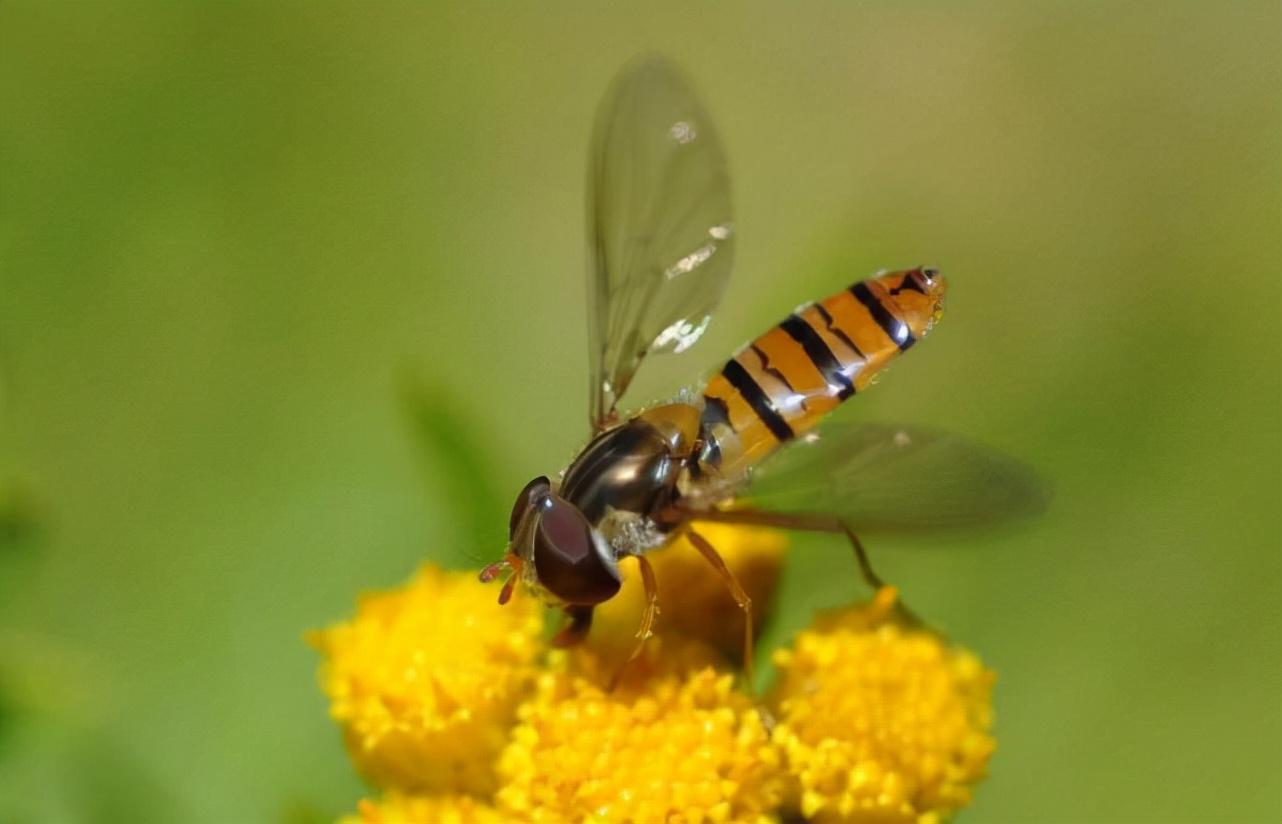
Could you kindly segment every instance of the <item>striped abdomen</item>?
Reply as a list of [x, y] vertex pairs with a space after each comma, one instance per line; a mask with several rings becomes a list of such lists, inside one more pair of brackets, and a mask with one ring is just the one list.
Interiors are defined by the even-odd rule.
[[808, 304], [739, 351], [705, 387], [701, 429], [705, 445], [701, 464], [728, 477], [744, 470], [783, 443], [812, 428], [843, 400], [866, 388], [889, 361], [928, 333], [939, 316], [946, 283], [936, 271], [922, 268], [880, 275], [860, 282], [817, 303]]

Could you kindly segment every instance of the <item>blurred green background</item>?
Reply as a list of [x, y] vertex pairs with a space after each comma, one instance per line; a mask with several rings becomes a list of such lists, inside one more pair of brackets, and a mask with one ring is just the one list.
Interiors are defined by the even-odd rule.
[[[425, 557], [463, 565], [499, 552], [508, 500], [529, 477], [561, 466], [586, 434], [583, 181], [590, 117], [609, 76], [634, 52], [659, 48], [687, 65], [719, 124], [733, 165], [740, 244], [732, 291], [704, 343], [674, 369], [691, 378], [797, 305], [881, 268], [936, 263], [953, 281], [948, 316], [933, 338], [843, 416], [937, 424], [1023, 455], [1057, 485], [1053, 511], [1031, 527], [995, 536], [874, 545], [882, 569], [927, 614], [998, 669], [998, 753], [967, 822], [1264, 822], [1282, 817], [1282, 534], [1279, 530], [1282, 276], [1282, 18], [1278, 4], [914, 3], [429, 6], [425, 4], [3, 4], [0, 11], [0, 822], [313, 822], [351, 808], [361, 793], [326, 715], [302, 632], [348, 613], [357, 590], [399, 582]], [[773, 638], [785, 637], [816, 606], [848, 599], [844, 549], [807, 540], [794, 553]], [[426, 448], [422, 431], [458, 431], [452, 450]]]

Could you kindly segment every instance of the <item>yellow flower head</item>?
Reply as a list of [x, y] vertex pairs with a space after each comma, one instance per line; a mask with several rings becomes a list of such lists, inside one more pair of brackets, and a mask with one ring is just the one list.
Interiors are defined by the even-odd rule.
[[518, 701], [525, 696], [534, 679], [534, 661], [541, 652], [542, 609], [531, 599], [518, 599], [502, 608], [495, 602], [495, 590], [477, 582], [474, 573], [451, 573], [425, 565], [406, 587], [361, 597], [354, 620], [311, 634], [309, 640], [322, 654], [321, 683], [331, 700], [331, 716], [339, 723], [355, 765], [373, 784], [408, 791], [492, 792], [495, 787], [493, 765], [507, 738]]
[[[872, 602], [825, 615], [774, 658], [781, 674], [768, 702], [743, 692], [731, 663], [740, 644], [741, 621], [728, 636], [706, 626], [740, 617], [733, 600], [718, 601], [720, 580], [692, 547], [677, 542], [654, 556], [663, 606], [658, 634], [622, 672], [619, 665], [633, 649], [642, 600], [636, 580], [600, 611], [586, 644], [570, 650], [549, 650], [541, 640], [543, 609], [535, 598], [518, 598], [499, 608], [496, 588], [478, 584], [472, 575], [424, 567], [406, 587], [361, 597], [355, 619], [310, 636], [323, 655], [321, 679], [356, 765], [385, 795], [361, 805], [343, 824], [486, 824], [497, 821], [541, 824], [744, 822], [792, 821], [933, 824], [967, 803], [994, 747], [989, 700], [993, 675], [971, 654], [899, 619], [895, 590], [882, 589]], [[777, 533], [719, 527], [700, 530], [723, 554], [758, 606], [768, 603], [784, 544]]]
[[670, 823], [771, 821], [781, 793], [777, 755], [754, 701], [734, 689], [734, 675], [702, 662], [716, 660], [701, 644], [667, 637], [656, 638], [613, 693], [602, 688], [602, 670], [592, 662], [593, 653], [558, 654], [541, 678], [531, 699], [519, 709], [519, 723], [498, 763], [502, 786], [497, 795], [498, 806], [517, 819], [539, 822], [666, 822]]
[[906, 627], [892, 617], [896, 600], [894, 588], [884, 588], [871, 603], [832, 613], [798, 636], [792, 649], [774, 653], [782, 677], [773, 699], [778, 723], [773, 736], [784, 757], [793, 802], [807, 819], [818, 822], [911, 822], [936, 820], [969, 803], [972, 786], [982, 778], [995, 743], [989, 732], [991, 724], [990, 692], [995, 677], [972, 653], [949, 646], [935, 633]]
[[368, 800], [360, 802], [357, 813], [340, 820], [340, 824], [503, 824], [509, 820], [487, 803], [464, 795], [422, 796], [406, 795], [394, 792], [376, 802]]

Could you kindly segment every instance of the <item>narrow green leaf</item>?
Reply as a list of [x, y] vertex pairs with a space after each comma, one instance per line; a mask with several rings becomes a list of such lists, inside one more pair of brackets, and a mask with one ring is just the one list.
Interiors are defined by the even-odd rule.
[[482, 554], [498, 554], [505, 535], [505, 508], [486, 448], [471, 416], [442, 386], [418, 381], [407, 381], [402, 393], [403, 402], [435, 493], [445, 497], [446, 509], [454, 514], [459, 534], [464, 543], [457, 554], [474, 564]]
[[0, 562], [20, 552], [29, 552], [35, 547], [42, 531], [37, 507], [33, 496], [25, 485], [16, 481], [8, 481], [0, 485]]

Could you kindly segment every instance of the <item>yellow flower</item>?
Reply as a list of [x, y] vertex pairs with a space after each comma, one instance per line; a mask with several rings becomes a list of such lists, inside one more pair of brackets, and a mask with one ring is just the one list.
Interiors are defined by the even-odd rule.
[[407, 586], [361, 597], [354, 620], [309, 635], [309, 641], [322, 653], [321, 684], [331, 700], [330, 713], [342, 728], [349, 752], [361, 773], [373, 784], [408, 791], [489, 793], [495, 788], [494, 762], [506, 742], [518, 701], [528, 693], [534, 677], [534, 661], [541, 653], [542, 607], [531, 599], [519, 598], [501, 608], [496, 602], [496, 589], [477, 583], [474, 573], [447, 572], [425, 565]]
[[[742, 691], [731, 662], [741, 640], [742, 622], [727, 636], [708, 631], [709, 623], [724, 625], [740, 612], [696, 550], [678, 543], [654, 556], [657, 572], [668, 577], [660, 632], [623, 671], [618, 665], [633, 648], [642, 601], [637, 580], [601, 611], [586, 644], [570, 650], [548, 650], [541, 639], [543, 607], [530, 597], [497, 606], [497, 587], [478, 584], [470, 573], [447, 573], [426, 565], [406, 587], [363, 596], [353, 620], [310, 636], [323, 655], [321, 679], [356, 765], [385, 795], [363, 802], [342, 824], [487, 824], [499, 821], [532, 824], [685, 824], [788, 821], [935, 824], [967, 804], [992, 752], [990, 694], [994, 676], [973, 655], [900, 618], [895, 589], [883, 588], [871, 602], [824, 615], [774, 657], [781, 676], [766, 703]], [[758, 605], [769, 602], [784, 545], [776, 532], [715, 527], [701, 530], [742, 578]]]
[[360, 802], [357, 813], [340, 820], [339, 824], [503, 824], [508, 820], [490, 805], [467, 796], [450, 795], [440, 796], [414, 796], [392, 792], [379, 801], [364, 800]]
[[779, 760], [754, 701], [734, 689], [734, 675], [702, 662], [716, 658], [695, 642], [656, 637], [614, 693], [601, 688], [603, 672], [593, 665], [590, 651], [556, 656], [551, 669], [540, 677], [534, 696], [519, 711], [520, 721], [498, 763], [502, 786], [497, 795], [498, 806], [514, 818], [535, 822], [614, 822], [686, 824], [701, 822], [771, 822], [780, 797]]
[[[713, 645], [735, 663], [742, 663], [743, 613], [731, 596], [725, 584], [695, 547], [684, 537], [679, 537], [670, 545], [648, 556], [654, 567], [659, 590], [660, 610], [656, 633], [689, 635]], [[696, 530], [716, 548], [753, 602], [754, 626], [758, 633], [771, 607], [772, 598], [788, 542], [785, 534], [774, 529], [750, 528], [707, 522], [696, 524]], [[616, 596], [598, 608], [593, 627], [594, 643], [628, 647], [646, 602], [641, 580], [633, 559], [623, 559], [624, 586]]]
[[995, 743], [989, 732], [991, 721], [990, 691], [995, 677], [972, 653], [949, 646], [935, 633], [906, 627], [892, 618], [897, 596], [892, 588], [884, 588], [871, 603], [827, 615], [798, 637], [792, 649], [774, 653], [782, 678], [772, 699], [778, 722], [773, 737], [784, 756], [792, 801], [807, 819], [817, 822], [935, 822], [970, 802], [971, 787], [982, 778]]

